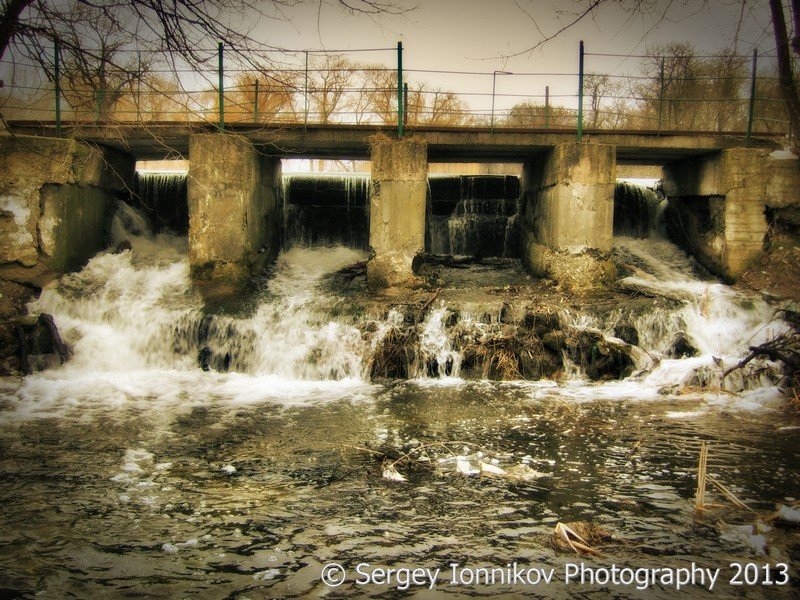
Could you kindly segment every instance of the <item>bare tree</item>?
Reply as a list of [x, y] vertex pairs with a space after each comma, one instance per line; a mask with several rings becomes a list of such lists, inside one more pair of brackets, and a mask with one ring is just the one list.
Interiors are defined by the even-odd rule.
[[589, 121], [589, 126], [595, 128], [609, 125], [609, 115], [604, 115], [602, 111], [604, 101], [615, 95], [617, 91], [617, 87], [610, 76], [606, 74], [587, 73], [584, 79], [584, 93], [589, 99], [591, 114]]
[[557, 128], [574, 126], [576, 118], [575, 112], [561, 106], [546, 106], [530, 100], [517, 103], [513, 106], [504, 120], [504, 124], [509, 127], [536, 128], [550, 127]]
[[[792, 17], [793, 31], [791, 43], [786, 24], [785, 9], [781, 0], [768, 0], [778, 59], [778, 72], [781, 94], [786, 105], [792, 131], [800, 131], [800, 101], [792, 59], [792, 50], [796, 58], [800, 56], [800, 0], [789, 0]], [[532, 45], [509, 55], [514, 56], [530, 53], [546, 44], [587, 18], [592, 19], [604, 5], [611, 4], [621, 7], [629, 16], [629, 20], [642, 15], [648, 15], [655, 18], [651, 31], [665, 18], [674, 2], [659, 3], [655, 0], [590, 0], [581, 4], [581, 8], [574, 12], [560, 11], [562, 17], [556, 30], [546, 34], [540, 30], [530, 11], [518, 3], [524, 14], [532, 20], [539, 31], [541, 38]], [[800, 136], [793, 136], [793, 143], [796, 150], [800, 151]], [[739, 0], [744, 13], [747, 0]]]
[[309, 94], [310, 104], [315, 121], [321, 123], [331, 123], [338, 112], [340, 119], [350, 104], [352, 98], [348, 93], [352, 84], [353, 67], [346, 59], [329, 54], [314, 72], [310, 84]]
[[[299, 90], [297, 73], [293, 72], [285, 73], [271, 73], [266, 68], [259, 72], [239, 74], [231, 91], [227, 95], [236, 110], [227, 112], [232, 120], [253, 121], [258, 117], [258, 121], [274, 122], [284, 120], [297, 120], [297, 97]], [[218, 98], [215, 102], [215, 109], [217, 106]]]
[[354, 100], [353, 105], [355, 116], [357, 122], [369, 121], [373, 119], [382, 124], [393, 123], [397, 117], [397, 78], [396, 71], [384, 67], [380, 65], [362, 65], [357, 82], [360, 87]]
[[108, 117], [122, 96], [134, 89], [135, 85], [149, 69], [150, 57], [143, 61], [140, 56], [125, 52], [125, 47], [134, 41], [128, 33], [119, 29], [118, 24], [102, 15], [94, 15], [83, 5], [74, 3], [69, 16], [71, 22], [64, 35], [68, 49], [63, 55], [62, 84], [66, 99], [76, 115], [98, 119]]

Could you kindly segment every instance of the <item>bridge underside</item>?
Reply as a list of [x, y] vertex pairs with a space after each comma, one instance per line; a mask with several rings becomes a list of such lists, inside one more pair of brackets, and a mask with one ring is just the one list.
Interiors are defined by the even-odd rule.
[[[128, 187], [116, 181], [122, 173], [133, 173], [133, 159], [188, 158], [190, 167], [188, 182], [190, 260], [196, 277], [227, 293], [277, 253], [279, 234], [280, 158], [293, 157], [350, 158], [372, 160], [369, 245], [375, 252], [367, 272], [371, 287], [399, 287], [418, 284], [413, 271], [414, 258], [424, 249], [428, 163], [437, 161], [520, 162], [523, 166], [521, 214], [521, 255], [530, 272], [579, 288], [614, 279], [609, 256], [613, 231], [613, 200], [617, 163], [664, 164], [665, 187], [681, 223], [686, 246], [713, 270], [732, 279], [737, 277], [762, 247], [767, 228], [766, 210], [792, 205], [800, 193], [800, 162], [770, 157], [773, 142], [761, 142], [767, 147], [743, 147], [742, 141], [728, 137], [589, 132], [579, 144], [572, 132], [539, 131], [417, 130], [403, 140], [393, 139], [388, 130], [335, 126], [260, 128], [238, 124], [221, 134], [212, 127], [189, 124], [125, 128], [95, 127], [68, 131], [75, 139], [54, 139], [48, 125], [16, 125], [16, 138], [5, 136], [0, 161], [0, 191], [18, 204], [0, 230], [0, 265], [21, 264], [25, 272], [14, 276], [28, 277], [42, 264], [54, 272], [85, 262], [87, 253], [56, 263], [53, 257], [64, 253], [36, 240], [49, 223], [76, 223], [61, 239], [85, 240], [100, 232], [114, 193]], [[70, 187], [96, 187], [97, 206], [84, 207], [68, 198], [46, 203], [52, 191]], [[38, 156], [63, 158], [42, 163]], [[35, 154], [28, 146], [42, 146]]]
[[[544, 155], [558, 145], [576, 141], [576, 131], [548, 129], [534, 130], [512, 129], [416, 127], [407, 134], [427, 146], [429, 162], [524, 162], [538, 155]], [[336, 125], [314, 125], [306, 128], [301, 125], [266, 126], [259, 124], [233, 123], [226, 125], [226, 131], [247, 139], [266, 155], [284, 158], [316, 158], [370, 160], [370, 139], [377, 133], [394, 134], [391, 127]], [[744, 145], [744, 135], [706, 133], [611, 131], [588, 131], [583, 136], [583, 142], [606, 144], [615, 148], [617, 164], [665, 165], [673, 162]], [[155, 160], [171, 158], [188, 158], [190, 136], [201, 133], [216, 133], [219, 129], [214, 124], [191, 123], [154, 123], [144, 125], [104, 124], [64, 125], [64, 133], [70, 137], [123, 150], [139, 160]], [[14, 134], [50, 137], [55, 135], [55, 123], [13, 121], [10, 126]], [[757, 147], [777, 148], [777, 142], [772, 139], [761, 139], [754, 142]]]

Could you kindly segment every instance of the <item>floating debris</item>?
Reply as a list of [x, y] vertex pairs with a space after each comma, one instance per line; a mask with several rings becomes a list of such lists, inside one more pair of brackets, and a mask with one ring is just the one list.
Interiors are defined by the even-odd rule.
[[551, 539], [554, 546], [565, 550], [570, 549], [579, 554], [584, 553], [596, 556], [602, 556], [601, 552], [592, 546], [592, 544], [613, 539], [611, 533], [591, 523], [583, 521], [564, 523], [559, 522], [555, 527], [553, 535]]
[[776, 520], [787, 524], [800, 525], [800, 505], [796, 505], [790, 506], [782, 504], [777, 504], [777, 511], [766, 519], [769, 522]]
[[399, 472], [396, 469], [392, 463], [383, 469], [382, 477], [391, 481], [402, 482], [406, 482], [407, 478]]

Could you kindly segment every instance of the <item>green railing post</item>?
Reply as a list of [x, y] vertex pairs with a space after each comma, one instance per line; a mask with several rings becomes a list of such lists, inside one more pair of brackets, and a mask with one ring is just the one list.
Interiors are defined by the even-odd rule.
[[255, 83], [254, 100], [254, 121], [258, 124], [259, 118], [259, 81], [256, 77]]
[[61, 111], [60, 98], [61, 94], [60, 81], [60, 48], [58, 40], [55, 40], [54, 45], [54, 63], [55, 97], [55, 108], [56, 130], [58, 135], [60, 135], [62, 131], [61, 118]]
[[96, 90], [95, 95], [95, 112], [94, 119], [95, 125], [100, 120], [101, 110], [101, 106], [103, 99], [104, 95], [104, 91], [101, 84], [100, 89]]
[[584, 43], [581, 39], [579, 46], [579, 78], [578, 101], [578, 111], [577, 134], [577, 141], [581, 143], [583, 135], [583, 103], [584, 81]]
[[550, 122], [550, 105], [549, 86], [545, 86], [545, 128], [549, 130]]
[[404, 82], [403, 87], [403, 109], [404, 107], [403, 121], [404, 127], [407, 127], [408, 121], [408, 84]]
[[136, 99], [137, 122], [141, 122], [141, 90], [142, 70], [141, 51], [137, 51], [137, 62], [138, 66], [137, 71], [137, 101]]
[[308, 51], [305, 51], [305, 75], [304, 98], [304, 130], [307, 130], [308, 123], [309, 107], [308, 84], [308, 78], [309, 60]]
[[757, 63], [757, 49], [753, 49], [752, 67], [748, 115], [746, 134], [746, 143], [749, 147], [751, 140], [754, 116], [756, 91]]
[[224, 132], [225, 128], [224, 117], [224, 71], [223, 52], [224, 46], [222, 42], [218, 42], [218, 76], [219, 78], [218, 83], [219, 97], [218, 101], [219, 105], [219, 129]]
[[403, 76], [402, 53], [403, 53], [402, 42], [397, 42], [397, 109], [398, 119], [397, 123], [398, 127], [398, 138], [402, 138], [404, 133], [403, 120], [403, 115], [404, 111], [403, 104]]
[[663, 108], [665, 85], [665, 60], [663, 56], [660, 63], [660, 89], [659, 98], [658, 121], [658, 135], [660, 135], [662, 127]]

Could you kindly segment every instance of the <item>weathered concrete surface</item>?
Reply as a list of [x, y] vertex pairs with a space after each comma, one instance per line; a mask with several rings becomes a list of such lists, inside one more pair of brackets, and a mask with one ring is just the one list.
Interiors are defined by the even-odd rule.
[[777, 160], [770, 157], [767, 150], [748, 148], [736, 148], [709, 155], [702, 160], [681, 161], [664, 168], [664, 190], [670, 201], [670, 234], [691, 252], [709, 269], [729, 280], [735, 280], [761, 251], [768, 228], [766, 208], [784, 209], [800, 205], [800, 162], [796, 160]]
[[275, 257], [279, 249], [280, 160], [263, 155], [245, 139], [235, 135], [219, 134], [193, 135], [190, 141], [190, 165], [188, 175], [189, 233], [189, 255], [193, 274], [198, 281], [237, 288], [256, 270]]
[[0, 138], [0, 276], [11, 281], [41, 286], [61, 274], [81, 267], [107, 243], [106, 228], [115, 197], [124, 197], [132, 180], [135, 164], [131, 157], [109, 148], [95, 147], [72, 140], [20, 138]]
[[524, 165], [522, 181], [524, 219], [522, 227], [522, 258], [527, 268], [535, 275], [552, 278], [569, 287], [576, 288], [590, 287], [608, 282], [614, 275], [614, 269], [608, 258], [612, 243], [613, 229], [613, 203], [616, 180], [615, 147], [598, 144], [568, 143], [557, 146], [542, 160], [531, 160]]
[[413, 138], [393, 140], [385, 136], [381, 136], [373, 141], [370, 208], [370, 247], [374, 253], [367, 266], [367, 278], [370, 289], [378, 289], [419, 286], [421, 282], [413, 273], [412, 263], [416, 255], [424, 251], [427, 186], [427, 146]]
[[[575, 140], [575, 129], [544, 130], [468, 127], [414, 126], [414, 137], [428, 144], [429, 161], [524, 161], [557, 145]], [[367, 159], [370, 153], [369, 140], [376, 132], [376, 125], [332, 124], [302, 124], [278, 123], [270, 127], [260, 123], [256, 128], [250, 123], [227, 123], [226, 129], [249, 139], [256, 145], [263, 144], [292, 157], [316, 157]], [[672, 161], [740, 145], [741, 137], [717, 134], [698, 135], [675, 132], [605, 131], [584, 130], [584, 142], [615, 145], [618, 163], [662, 165]], [[122, 125], [117, 122], [106, 128], [93, 124], [85, 127], [77, 123], [68, 124], [75, 136], [106, 144], [115, 144], [128, 150], [140, 159], [160, 159], [177, 153], [185, 156], [188, 150], [188, 140], [191, 135], [209, 130], [209, 124], [178, 122], [149, 122], [145, 124]], [[53, 135], [54, 126], [30, 121], [13, 121], [12, 131], [34, 135]], [[757, 139], [753, 142], [777, 150], [776, 139]], [[383, 126], [383, 132], [392, 134], [392, 126]]]

